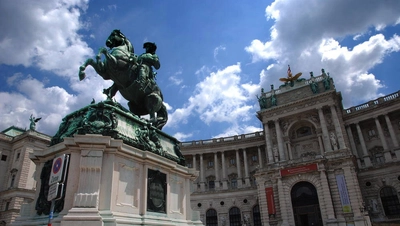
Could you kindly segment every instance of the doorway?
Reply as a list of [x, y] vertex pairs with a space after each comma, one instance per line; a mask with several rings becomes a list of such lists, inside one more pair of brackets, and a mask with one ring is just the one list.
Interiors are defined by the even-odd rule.
[[311, 183], [302, 181], [294, 185], [291, 191], [291, 197], [294, 215], [295, 221], [296, 226], [323, 226], [320, 210], [318, 196], [316, 189]]

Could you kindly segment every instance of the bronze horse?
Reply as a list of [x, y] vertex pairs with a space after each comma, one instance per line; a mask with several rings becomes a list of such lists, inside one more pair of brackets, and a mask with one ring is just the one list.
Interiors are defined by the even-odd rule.
[[[80, 81], [85, 78], [85, 70], [88, 65], [92, 66], [98, 75], [107, 80], [111, 80], [115, 83], [103, 92], [111, 99], [118, 90], [124, 98], [128, 101], [129, 110], [134, 114], [140, 116], [149, 114], [152, 125], [161, 130], [168, 120], [168, 116], [166, 108], [163, 102], [163, 96], [161, 91], [154, 79], [153, 67], [158, 70], [160, 66], [157, 55], [155, 53], [156, 47], [154, 43], [145, 43], [146, 53], [139, 56], [134, 54], [134, 49], [130, 41], [118, 30], [114, 30], [110, 35], [106, 41], [106, 45], [110, 51], [103, 47], [100, 48], [95, 60], [90, 58], [86, 60], [84, 64], [80, 66], [79, 75]], [[101, 62], [101, 53], [105, 58]]]

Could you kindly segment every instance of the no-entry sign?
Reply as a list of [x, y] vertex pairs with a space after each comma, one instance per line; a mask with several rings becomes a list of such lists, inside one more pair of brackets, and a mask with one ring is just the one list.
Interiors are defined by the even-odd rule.
[[50, 177], [49, 181], [49, 185], [52, 185], [56, 183], [60, 183], [64, 182], [65, 176], [65, 166], [67, 163], [68, 156], [65, 155], [67, 154], [63, 154], [63, 155], [56, 157], [53, 161]]

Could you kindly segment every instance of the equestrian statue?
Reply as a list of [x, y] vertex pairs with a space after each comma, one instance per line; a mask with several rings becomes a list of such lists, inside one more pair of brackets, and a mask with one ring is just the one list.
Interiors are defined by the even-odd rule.
[[[168, 115], [167, 110], [163, 102], [163, 95], [155, 80], [156, 73], [153, 70], [153, 66], [157, 71], [160, 67], [160, 63], [156, 51], [157, 47], [155, 43], [149, 42], [144, 43], [143, 47], [146, 52], [138, 56], [134, 53], [134, 49], [130, 41], [118, 30], [113, 30], [106, 41], [106, 45], [109, 49], [101, 46], [95, 60], [90, 58], [86, 60], [84, 64], [80, 66], [79, 75], [80, 81], [85, 78], [85, 70], [88, 65], [92, 66], [98, 75], [107, 80], [111, 80], [114, 82], [112, 86], [102, 91], [110, 100], [119, 91], [124, 98], [128, 101], [129, 110], [138, 117], [149, 114], [152, 125], [161, 130], [168, 120]], [[105, 60], [101, 61], [102, 53]]]

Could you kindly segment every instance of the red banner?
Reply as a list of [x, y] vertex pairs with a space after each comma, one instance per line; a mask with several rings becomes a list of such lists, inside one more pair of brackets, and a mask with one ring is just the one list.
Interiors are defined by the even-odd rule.
[[272, 187], [268, 187], [266, 188], [265, 188], [267, 204], [268, 209], [268, 213], [269, 215], [274, 214], [276, 214], [275, 204], [274, 201], [274, 196], [273, 189]]
[[307, 165], [291, 168], [284, 169], [280, 170], [281, 175], [282, 177], [285, 176], [296, 174], [304, 173], [306, 172], [317, 171], [318, 169], [318, 165], [316, 164], [310, 164], [308, 165]]

